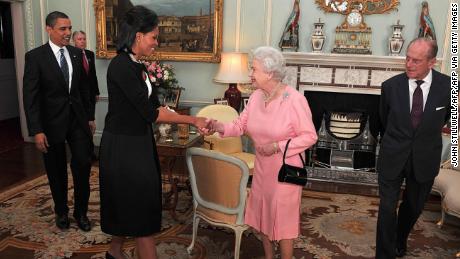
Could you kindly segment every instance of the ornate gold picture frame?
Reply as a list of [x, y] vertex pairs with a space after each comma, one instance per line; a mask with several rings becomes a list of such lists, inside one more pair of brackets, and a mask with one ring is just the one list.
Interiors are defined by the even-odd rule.
[[[159, 15], [160, 25], [159, 45], [152, 56], [145, 58], [151, 60], [192, 61], [201, 62], [220, 62], [220, 54], [222, 50], [222, 30], [223, 8], [223, 0], [173, 1], [162, 1], [150, 0], [152, 3], [145, 4], [146, 1], [142, 1], [144, 6], [155, 11]], [[133, 6], [137, 2], [134, 0], [94, 0], [94, 5], [96, 20], [96, 55], [100, 58], [113, 58], [116, 54], [115, 44], [118, 30], [118, 24], [123, 14]], [[187, 5], [185, 9], [183, 5]]]

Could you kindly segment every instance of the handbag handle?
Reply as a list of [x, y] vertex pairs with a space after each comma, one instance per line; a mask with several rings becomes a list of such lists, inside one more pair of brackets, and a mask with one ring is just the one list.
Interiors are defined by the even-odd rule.
[[[289, 142], [290, 144], [291, 139], [289, 139], [286, 144], [285, 149], [283, 155], [283, 164], [285, 164], [285, 160], [286, 154], [288, 148]], [[298, 154], [301, 160], [304, 167], [306, 166], [304, 160], [301, 155], [300, 153]]]

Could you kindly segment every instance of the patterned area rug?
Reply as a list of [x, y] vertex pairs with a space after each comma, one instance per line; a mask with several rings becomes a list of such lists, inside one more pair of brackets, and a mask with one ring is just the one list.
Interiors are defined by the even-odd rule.
[[[98, 169], [93, 167], [91, 177], [91, 195], [89, 217], [93, 223], [93, 229], [88, 234], [77, 229], [75, 222], [71, 222], [71, 228], [67, 231], [59, 231], [54, 223], [53, 204], [45, 175], [0, 194], [0, 258], [89, 258], [94, 259], [103, 258], [111, 237], [101, 233], [99, 222]], [[295, 258], [373, 258], [375, 246], [375, 231], [378, 199], [361, 196], [304, 191], [302, 201], [301, 222], [301, 235], [295, 242]], [[186, 249], [191, 240], [191, 196], [186, 190], [180, 193], [177, 213], [182, 224], [172, 219], [168, 211], [163, 211], [163, 231], [156, 235], [159, 258], [233, 258], [234, 235], [230, 230], [216, 228], [202, 223], [198, 231], [198, 237], [192, 257], [187, 254]], [[435, 223], [440, 217], [439, 211], [425, 211], [417, 223], [409, 241], [409, 254], [405, 258], [454, 258], [455, 253], [460, 249], [460, 219], [448, 218], [447, 224], [441, 229], [437, 228]], [[247, 231], [243, 237], [240, 258], [263, 258], [263, 250], [261, 242], [255, 233]], [[134, 241], [130, 239], [125, 246], [126, 258], [136, 258]], [[69, 200], [73, 199], [72, 185], [69, 184]]]

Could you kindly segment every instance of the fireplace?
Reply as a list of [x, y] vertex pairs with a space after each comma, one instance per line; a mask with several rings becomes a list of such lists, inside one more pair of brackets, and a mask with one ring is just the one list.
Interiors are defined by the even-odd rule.
[[375, 171], [378, 148], [378, 143], [380, 138], [381, 126], [378, 113], [379, 95], [342, 93], [314, 91], [306, 90], [304, 94], [309, 103], [313, 119], [318, 136], [318, 141], [314, 147], [307, 151], [308, 171], [312, 178], [329, 181], [361, 183], [362, 184], [375, 184], [377, 179], [376, 170]]
[[313, 121], [319, 137], [317, 144], [306, 152], [308, 163], [307, 169], [310, 179], [320, 181], [357, 184], [364, 185], [377, 185], [377, 173], [375, 168], [379, 147], [378, 143], [381, 127], [378, 113], [381, 83], [387, 79], [404, 71], [405, 57], [391, 57], [360, 55], [325, 54], [317, 53], [287, 53], [283, 53], [287, 62], [287, 75], [285, 82], [294, 87], [307, 98], [312, 112]]
[[[330, 92], [322, 92], [305, 90], [304, 94], [309, 103], [312, 114], [314, 125], [319, 137], [318, 142], [313, 151], [313, 157], [318, 158], [317, 165], [328, 164], [332, 167], [336, 166], [330, 162], [333, 162], [334, 154], [348, 154], [354, 157], [353, 166], [341, 166], [343, 170], [366, 168], [369, 170], [375, 168], [375, 159], [368, 161], [371, 155], [370, 153], [375, 153], [376, 147], [376, 142], [381, 130], [380, 122], [378, 113], [379, 95], [359, 94], [349, 94]], [[325, 156], [330, 156], [330, 159], [325, 159]]]

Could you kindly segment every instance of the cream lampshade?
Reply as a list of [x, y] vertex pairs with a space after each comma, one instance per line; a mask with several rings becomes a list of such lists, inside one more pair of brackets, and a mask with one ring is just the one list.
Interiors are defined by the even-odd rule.
[[225, 92], [224, 96], [232, 107], [239, 111], [241, 99], [241, 92], [238, 90], [237, 85], [239, 83], [250, 83], [249, 73], [248, 68], [248, 54], [239, 52], [228, 52], [221, 54], [221, 61], [218, 72], [214, 79], [215, 82], [220, 83], [224, 83], [229, 84], [229, 88]]

